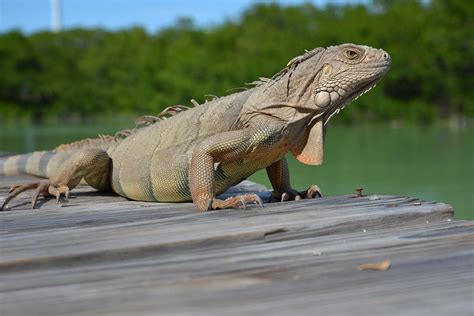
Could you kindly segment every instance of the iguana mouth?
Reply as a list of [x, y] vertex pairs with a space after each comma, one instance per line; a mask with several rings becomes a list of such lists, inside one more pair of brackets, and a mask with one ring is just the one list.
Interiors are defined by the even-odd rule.
[[341, 101], [336, 103], [332, 108], [323, 115], [323, 121], [325, 126], [329, 120], [336, 114], [338, 114], [341, 110], [345, 108], [346, 105], [356, 100], [361, 96], [369, 91], [376, 86], [377, 82], [382, 78], [385, 72], [383, 72], [367, 82], [358, 89], [348, 95], [343, 97]]

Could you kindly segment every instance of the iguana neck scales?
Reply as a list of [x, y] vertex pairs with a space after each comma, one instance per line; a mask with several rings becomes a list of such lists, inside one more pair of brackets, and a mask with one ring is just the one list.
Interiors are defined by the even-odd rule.
[[15, 156], [0, 160], [0, 173], [6, 174], [27, 173], [48, 178], [34, 183], [13, 187], [3, 204], [1, 210], [14, 197], [25, 190], [33, 189], [33, 207], [39, 194], [52, 195], [58, 199], [61, 194], [67, 195], [83, 178], [89, 185], [100, 190], [111, 190], [130, 199], [149, 201], [178, 202], [192, 200], [198, 210], [204, 210], [234, 207], [242, 203], [262, 201], [254, 194], [233, 197], [223, 201], [216, 198], [218, 194], [241, 181], [260, 169], [266, 169], [274, 190], [274, 197], [284, 200], [311, 197], [317, 193], [314, 185], [307, 193], [299, 193], [291, 188], [285, 154], [289, 151], [301, 162], [314, 165], [322, 164], [325, 127], [333, 115], [338, 113], [345, 105], [372, 88], [389, 69], [391, 62], [390, 56], [384, 50], [351, 44], [345, 44], [326, 48], [317, 48], [291, 60], [286, 67], [271, 79], [260, 79], [253, 88], [213, 100], [184, 111], [182, 106], [171, 107], [158, 117], [144, 116], [138, 123], [144, 127], [118, 133], [115, 137], [103, 136], [60, 146], [52, 151]]

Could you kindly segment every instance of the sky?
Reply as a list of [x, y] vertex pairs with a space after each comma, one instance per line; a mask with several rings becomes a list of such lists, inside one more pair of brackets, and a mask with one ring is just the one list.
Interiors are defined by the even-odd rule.
[[[180, 17], [191, 17], [197, 26], [210, 26], [219, 24], [228, 19], [235, 19], [251, 4], [257, 2], [275, 2], [286, 5], [299, 4], [306, 2], [311, 2], [318, 6], [323, 6], [329, 3], [335, 4], [348, 3], [365, 3], [369, 0], [292, 0], [270, 1], [233, 0], [93, 0], [61, 0], [62, 14], [62, 28], [82, 27], [87, 28], [100, 27], [112, 30], [124, 29], [134, 26], [141, 26], [152, 33], [164, 27], [171, 26]], [[28, 34], [39, 31], [51, 30], [51, 0], [0, 0], [0, 33], [16, 29]]]

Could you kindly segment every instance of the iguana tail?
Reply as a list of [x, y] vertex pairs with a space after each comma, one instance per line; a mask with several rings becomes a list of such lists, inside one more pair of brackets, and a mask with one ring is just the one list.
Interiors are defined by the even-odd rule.
[[65, 154], [54, 151], [37, 151], [35, 152], [5, 157], [0, 157], [0, 175], [9, 175], [28, 174], [43, 177], [49, 177], [48, 168], [51, 160], [62, 161], [67, 158]]
[[0, 157], [0, 175], [10, 175], [27, 174], [42, 177], [49, 178], [55, 170], [57, 170], [61, 164], [73, 154], [79, 150], [85, 148], [101, 148], [106, 149], [113, 144], [119, 141], [119, 138], [114, 138], [114, 136], [101, 135], [97, 138], [91, 139], [86, 139], [67, 144], [63, 144], [50, 151], [37, 151], [23, 154], [4, 157]]

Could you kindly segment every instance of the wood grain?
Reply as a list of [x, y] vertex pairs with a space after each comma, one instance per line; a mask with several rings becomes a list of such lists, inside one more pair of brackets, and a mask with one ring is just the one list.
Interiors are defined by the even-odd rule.
[[[11, 208], [0, 214], [0, 315], [305, 315], [325, 314], [330, 315], [472, 315], [474, 297], [474, 222], [452, 220], [453, 209], [445, 203], [421, 201], [416, 198], [372, 195], [355, 199], [353, 195], [328, 197], [312, 200], [268, 204], [263, 208], [240, 209], [200, 213], [195, 211], [190, 203], [164, 204], [130, 201], [116, 196], [99, 194], [86, 186], [74, 190], [69, 202], [58, 205], [52, 200], [40, 201], [41, 209], [29, 210], [29, 193], [10, 203]], [[0, 199], [4, 197], [10, 185], [30, 181], [31, 177], [0, 177]], [[359, 264], [390, 260], [391, 268], [385, 271], [358, 271]], [[265, 198], [269, 192], [248, 184], [235, 188], [234, 192], [253, 190]]]

